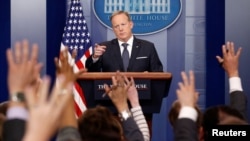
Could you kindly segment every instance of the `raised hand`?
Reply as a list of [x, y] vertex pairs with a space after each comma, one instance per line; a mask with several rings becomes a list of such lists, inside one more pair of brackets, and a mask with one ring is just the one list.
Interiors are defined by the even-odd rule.
[[181, 74], [183, 82], [179, 82], [178, 85], [179, 85], [179, 89], [176, 90], [177, 97], [182, 107], [183, 106], [195, 107], [196, 103], [197, 105], [198, 98], [198, 94], [195, 89], [195, 79], [193, 71], [189, 71], [189, 78], [185, 72], [181, 72]]
[[105, 91], [116, 107], [119, 112], [123, 111], [124, 110], [128, 109], [127, 98], [127, 92], [131, 84], [130, 83], [128, 84], [125, 83], [124, 76], [123, 76], [118, 72], [117, 71], [116, 76], [112, 76], [112, 84], [111, 88], [106, 84], [104, 84], [105, 88]]
[[131, 85], [129, 88], [127, 93], [128, 99], [132, 107], [135, 107], [140, 106], [138, 94], [138, 92], [135, 86], [135, 83], [133, 77], [130, 77], [130, 82], [126, 76], [124, 76], [126, 83]]
[[68, 54], [69, 52], [67, 46], [65, 49], [60, 52], [60, 54], [59, 58], [55, 57], [54, 61], [56, 68], [56, 74], [58, 75], [62, 74], [64, 75], [66, 80], [71, 81], [76, 81], [76, 79], [83, 73], [88, 71], [85, 69], [81, 69], [76, 72], [74, 72], [74, 62], [77, 52], [76, 50], [73, 51], [71, 55], [71, 57], [69, 60], [69, 54]]
[[11, 48], [7, 49], [6, 53], [8, 64], [8, 83], [9, 93], [12, 94], [18, 92], [24, 92], [24, 90], [26, 86], [36, 84], [37, 80], [39, 80], [40, 72], [40, 71], [42, 67], [42, 63], [38, 63], [37, 61], [38, 55], [38, 46], [37, 44], [33, 44], [31, 49], [31, 53], [29, 50], [29, 43], [26, 39], [21, 42], [16, 42], [13, 50], [12, 52]]
[[[29, 121], [28, 119], [25, 135], [23, 140], [27, 141], [36, 140], [49, 140], [58, 128], [60, 119], [63, 112], [68, 102], [72, 96], [72, 83], [70, 83], [65, 87], [62, 86], [62, 83], [57, 84], [57, 86], [54, 85], [54, 87], [50, 95], [49, 94], [50, 81], [49, 77], [44, 77], [40, 87], [41, 89], [38, 90], [39, 98], [40, 99], [36, 99], [34, 95], [33, 96], [34, 91], [33, 87], [28, 87], [26, 91], [27, 93], [26, 97], [27, 101], [27, 105], [29, 110]], [[59, 76], [60, 81], [62, 82], [66, 81], [63, 76]], [[60, 99], [60, 101], [57, 100]]]
[[235, 52], [234, 43], [232, 42], [228, 42], [222, 46], [222, 48], [223, 58], [219, 56], [216, 56], [217, 59], [220, 64], [222, 64], [222, 66], [230, 78], [231, 77], [237, 77], [239, 76], [238, 69], [238, 65], [239, 59], [241, 52], [242, 48], [241, 47], [237, 50], [236, 54]]

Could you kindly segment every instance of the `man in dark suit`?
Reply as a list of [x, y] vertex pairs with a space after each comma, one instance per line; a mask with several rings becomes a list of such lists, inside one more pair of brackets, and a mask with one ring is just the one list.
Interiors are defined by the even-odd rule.
[[[154, 44], [148, 41], [136, 38], [132, 32], [133, 24], [128, 13], [123, 11], [118, 11], [113, 13], [110, 19], [112, 24], [112, 28], [117, 38], [110, 41], [105, 42], [95, 45], [94, 52], [86, 61], [85, 65], [89, 72], [116, 72], [117, 70], [121, 71], [136, 72], [141, 72], [145, 71], [152, 72], [163, 72], [163, 67], [156, 50]], [[126, 44], [126, 47], [123, 45]]]

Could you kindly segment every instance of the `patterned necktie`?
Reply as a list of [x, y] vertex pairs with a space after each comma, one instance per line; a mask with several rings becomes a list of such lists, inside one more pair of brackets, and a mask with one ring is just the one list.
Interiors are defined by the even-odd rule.
[[122, 43], [122, 45], [124, 48], [123, 52], [122, 53], [122, 57], [123, 61], [124, 71], [127, 71], [127, 69], [129, 62], [129, 53], [127, 49], [128, 44], [126, 43]]

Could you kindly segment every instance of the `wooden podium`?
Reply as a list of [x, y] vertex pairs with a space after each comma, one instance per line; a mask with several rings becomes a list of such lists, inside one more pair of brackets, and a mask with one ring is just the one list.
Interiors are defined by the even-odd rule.
[[[160, 111], [162, 100], [163, 98], [168, 96], [168, 93], [172, 78], [172, 74], [171, 73], [163, 72], [122, 72], [120, 73], [125, 74], [128, 78], [131, 76], [134, 78], [137, 89], [139, 94], [139, 98], [140, 104], [145, 115], [151, 115], [154, 113], [159, 113]], [[82, 88], [84, 93], [87, 104], [87, 108], [95, 107], [97, 105], [102, 105], [107, 107], [114, 112], [116, 112], [116, 110], [113, 104], [109, 98], [108, 96], [104, 97], [103, 96], [104, 91], [103, 86], [104, 83], [109, 84], [111, 84], [111, 76], [115, 76], [116, 72], [100, 72], [96, 73], [92, 72], [86, 72], [88, 73], [83, 73], [78, 79], [77, 81]]]

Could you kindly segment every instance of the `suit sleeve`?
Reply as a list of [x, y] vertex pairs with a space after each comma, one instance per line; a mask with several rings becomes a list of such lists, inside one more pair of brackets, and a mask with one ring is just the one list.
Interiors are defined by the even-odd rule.
[[247, 118], [247, 98], [243, 91], [235, 91], [231, 93], [230, 94], [230, 106], [236, 109], [243, 115], [246, 120]]
[[129, 117], [127, 120], [122, 122], [123, 130], [124, 130], [124, 134], [127, 140], [130, 141], [144, 141], [143, 135], [142, 134], [139, 128], [133, 118], [134, 117]]
[[196, 122], [193, 121], [193, 120], [186, 118], [180, 118], [182, 119], [178, 119], [174, 125], [174, 141], [198, 141], [198, 131], [197, 127]]
[[26, 121], [25, 120], [17, 119], [12, 119], [10, 120], [6, 120], [3, 125], [3, 131], [2, 136], [3, 134], [3, 140], [6, 141], [21, 141], [24, 135]]
[[98, 61], [94, 63], [92, 58], [92, 54], [90, 57], [88, 57], [85, 63], [85, 66], [88, 70], [88, 72], [100, 72], [101, 70], [101, 58], [102, 60], [101, 56]]
[[153, 72], [163, 72], [163, 67], [158, 55], [158, 54], [154, 45], [153, 43], [153, 46], [151, 50], [150, 63], [150, 71]]

